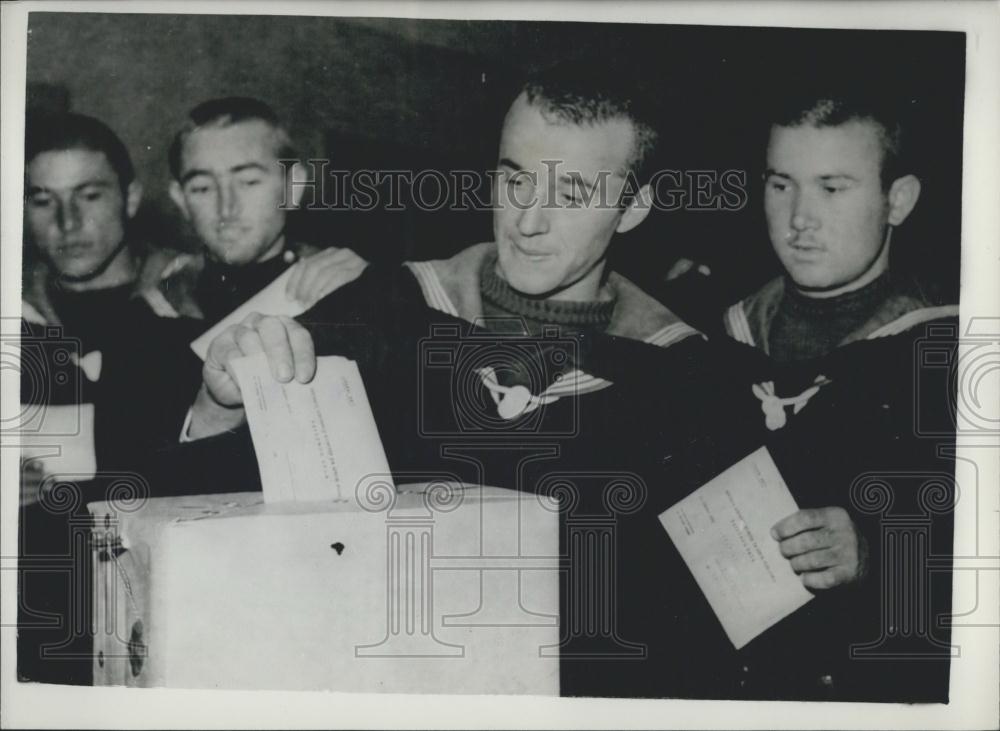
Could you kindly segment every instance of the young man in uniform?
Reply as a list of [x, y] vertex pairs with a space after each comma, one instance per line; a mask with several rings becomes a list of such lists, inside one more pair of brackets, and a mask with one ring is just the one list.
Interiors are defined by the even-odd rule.
[[[69, 539], [64, 519], [86, 514], [86, 503], [105, 498], [106, 487], [125, 475], [134, 491], [144, 494], [149, 490], [137, 467], [146, 453], [177, 441], [187, 405], [198, 388], [201, 365], [188, 346], [206, 327], [193, 318], [221, 318], [290, 264], [279, 257], [284, 240], [284, 178], [278, 165], [279, 147], [287, 153], [287, 138], [271, 111], [258, 103], [223, 100], [198, 117], [206, 127], [188, 129], [179, 136], [176, 150], [194, 194], [190, 207], [198, 228], [232, 264], [216, 278], [204, 270], [193, 287], [176, 286], [197, 257], [153, 248], [138, 241], [131, 224], [143, 195], [126, 147], [110, 128], [92, 117], [63, 113], [28, 119], [25, 164], [25, 225], [28, 244], [23, 288], [23, 351], [36, 357], [23, 357], [22, 400], [26, 413], [54, 414], [54, 407], [76, 407], [87, 425], [92, 408], [95, 480], [72, 481], [79, 493], [70, 512], [54, 509], [45, 495], [62, 482], [40, 461], [25, 453], [20, 500], [25, 505], [22, 555], [73, 551], [56, 542]], [[309, 304], [359, 273], [366, 264], [348, 249], [314, 252], [308, 267], [298, 267], [287, 287], [288, 296]], [[22, 674], [35, 679], [86, 682], [90, 665], [83, 649], [73, 658], [40, 659], [35, 645], [24, 644]], [[60, 589], [33, 589], [49, 579], [38, 572], [25, 578], [25, 595], [41, 597], [45, 590], [59, 598], [43, 600], [50, 608], [65, 600]], [[28, 644], [43, 632], [25, 626], [19, 636]], [[73, 362], [65, 365], [58, 359], [69, 342]], [[221, 201], [200, 191], [207, 187], [220, 192]], [[239, 117], [240, 111], [265, 115], [267, 119]], [[77, 621], [77, 630], [87, 631], [87, 621]]]
[[[921, 437], [917, 422], [933, 410], [945, 419], [950, 408], [947, 387], [929, 388], [916, 363], [922, 346], [953, 350], [958, 306], [940, 303], [913, 277], [889, 268], [891, 238], [917, 205], [922, 184], [913, 171], [901, 118], [886, 98], [871, 99], [856, 94], [807, 92], [789, 96], [772, 117], [767, 152], [764, 202], [769, 236], [784, 273], [724, 313], [726, 333], [752, 350], [744, 360], [759, 377], [750, 388], [760, 407], [759, 417], [768, 432], [767, 443], [802, 510], [778, 522], [772, 535], [807, 588], [824, 592], [831, 600], [812, 603], [747, 650], [748, 681], [763, 697], [786, 693], [809, 697], [866, 700], [947, 700], [948, 682], [947, 615], [950, 603], [950, 571], [932, 572], [927, 568], [930, 555], [951, 556], [952, 440]], [[895, 520], [906, 513], [927, 523], [929, 534], [911, 544], [893, 533]]]
[[[669, 543], [655, 515], [641, 510], [646, 501], [668, 504], [683, 494], [658, 480], [664, 446], [682, 443], [672, 429], [689, 430], [702, 409], [694, 407], [670, 420], [654, 410], [643, 389], [629, 380], [633, 358], [638, 366], [649, 351], [678, 351], [678, 378], [692, 384], [701, 371], [696, 332], [606, 264], [613, 238], [638, 226], [649, 212], [648, 186], [657, 138], [655, 118], [619, 78], [566, 67], [530, 81], [515, 99], [504, 120], [498, 157], [493, 242], [472, 246], [449, 260], [411, 263], [396, 271], [373, 268], [295, 320], [254, 315], [220, 335], [209, 348], [202, 389], [192, 410], [186, 444], [169, 455], [157, 473], [166, 486], [243, 490], [259, 481], [244, 422], [242, 398], [228, 363], [241, 355], [266, 351], [278, 380], [308, 382], [314, 376], [317, 355], [340, 354], [358, 362], [392, 471], [399, 474], [451, 473], [466, 481], [546, 494], [568, 489], [576, 494], [578, 513], [605, 512], [616, 526], [612, 555], [570, 557], [593, 581], [610, 593], [594, 598], [584, 586], [570, 585], [563, 592], [562, 693], [569, 695], [662, 695], [677, 691], [685, 668], [668, 640], [681, 632], [663, 610], [670, 603], [669, 581], [657, 580]], [[600, 614], [578, 626], [567, 617], [594, 611]]]
[[[99, 120], [76, 113], [29, 118], [25, 144], [25, 231], [27, 243], [22, 319], [22, 411], [43, 421], [25, 425], [25, 432], [46, 443], [46, 434], [65, 451], [71, 447], [58, 436], [66, 427], [49, 425], [58, 413], [69, 414], [90, 461], [56, 467], [33, 451], [26, 451], [22, 460], [20, 556], [26, 567], [20, 573], [22, 602], [19, 623], [19, 674], [33, 680], [86, 683], [90, 677], [88, 556], [71, 532], [87, 516], [86, 503], [105, 498], [123, 485], [136, 499], [148, 495], [147, 485], [136, 469], [144, 453], [174, 440], [184, 418], [184, 405], [197, 390], [200, 365], [187, 346], [200, 329], [191, 319], [158, 317], [158, 292], [144, 287], [142, 273], [156, 255], [138, 242], [130, 226], [143, 194], [126, 147], [114, 133]], [[60, 623], [54, 628], [41, 612], [55, 613]], [[67, 574], [66, 559], [73, 559], [73, 567]]]
[[213, 322], [224, 317], [292, 266], [296, 268], [286, 288], [289, 296], [309, 305], [358, 276], [367, 264], [350, 249], [331, 247], [324, 249], [288, 239], [286, 228], [289, 202], [302, 193], [300, 186], [293, 186], [279, 160], [294, 159], [295, 153], [288, 133], [272, 108], [257, 99], [238, 97], [209, 100], [195, 107], [169, 147], [169, 163], [173, 178], [169, 193], [204, 248], [203, 254], [178, 256], [164, 266], [157, 283], [175, 312]]

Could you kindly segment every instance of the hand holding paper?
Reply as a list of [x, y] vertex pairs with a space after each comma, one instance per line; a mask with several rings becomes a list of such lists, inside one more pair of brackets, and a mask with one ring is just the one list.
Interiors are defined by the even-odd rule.
[[738, 649], [813, 598], [782, 554], [770, 531], [775, 523], [797, 511], [797, 506], [766, 448], [760, 448], [660, 515], [660, 520], [719, 619], [728, 637]]
[[259, 353], [249, 357], [235, 359], [230, 362], [244, 396], [244, 403], [258, 461], [266, 502], [332, 500], [354, 500], [357, 485], [373, 474], [388, 480], [389, 468], [357, 364], [345, 358], [330, 356], [315, 360], [316, 374], [309, 384], [274, 380], [266, 355]]
[[242, 422], [243, 396], [230, 365], [233, 359], [263, 353], [267, 358], [273, 378], [282, 383], [291, 381], [293, 376], [298, 383], [308, 383], [315, 374], [316, 358], [311, 335], [300, 325], [288, 317], [274, 317], [251, 313], [242, 323], [228, 327], [212, 341], [203, 370], [204, 384], [192, 408], [188, 437], [198, 439], [239, 426]]
[[276, 316], [295, 317], [304, 312], [322, 298], [344, 285], [357, 279], [368, 265], [367, 261], [348, 248], [329, 247], [318, 253], [300, 260], [253, 297], [248, 300], [191, 343], [191, 347], [201, 359], [205, 361], [211, 342], [228, 328], [244, 321], [252, 312]]
[[229, 327], [212, 341], [203, 371], [204, 381], [210, 395], [221, 405], [227, 407], [239, 406], [244, 401], [229, 365], [233, 359], [261, 353], [265, 355], [273, 378], [279, 382], [286, 383], [294, 379], [300, 383], [307, 383], [313, 378], [316, 368], [316, 359], [311, 334], [291, 318], [267, 316], [252, 312], [240, 324]]
[[289, 297], [286, 291], [293, 274], [293, 268], [286, 271], [263, 289], [204, 333], [191, 343], [192, 350], [203, 360], [207, 359], [210, 346], [217, 337], [229, 328], [245, 322], [251, 314], [256, 313], [293, 318], [308, 309], [305, 304]]
[[779, 548], [783, 556], [790, 560], [790, 566], [801, 578], [804, 585], [812, 590], [824, 590], [862, 578], [867, 568], [867, 544], [844, 509], [839, 506], [799, 511], [779, 521], [772, 530], [772, 537], [780, 541]]

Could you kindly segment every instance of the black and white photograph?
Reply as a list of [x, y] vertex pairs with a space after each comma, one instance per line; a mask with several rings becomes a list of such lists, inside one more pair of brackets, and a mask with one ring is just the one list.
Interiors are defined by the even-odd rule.
[[998, 174], [1000, 11], [995, 3], [772, 4], [596, 3], [23, 3], [4, 5], [2, 427], [3, 686], [5, 727], [296, 726], [991, 727], [996, 718], [1000, 640], [1000, 348]]

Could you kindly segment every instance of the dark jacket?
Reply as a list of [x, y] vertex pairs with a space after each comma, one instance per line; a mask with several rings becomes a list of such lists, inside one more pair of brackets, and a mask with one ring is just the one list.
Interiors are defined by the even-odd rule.
[[[801, 507], [822, 507], [843, 500], [854, 476], [874, 465], [885, 467], [888, 445], [910, 419], [902, 394], [895, 394], [888, 413], [868, 395], [883, 385], [875, 365], [893, 361], [883, 352], [856, 350], [829, 364], [831, 383], [796, 415], [801, 427], [776, 434], [767, 430], [751, 386], [762, 379], [782, 377], [757, 350], [737, 343], [705, 341], [641, 293], [622, 287], [635, 306], [633, 315], [619, 317], [605, 335], [574, 335], [557, 344], [592, 378], [576, 381], [581, 386], [513, 421], [499, 420], [489, 390], [475, 377], [474, 368], [492, 350], [542, 353], [545, 339], [502, 336], [476, 328], [475, 250], [448, 262], [418, 264], [397, 272], [370, 267], [360, 279], [331, 295], [298, 319], [311, 331], [318, 355], [339, 354], [357, 360], [393, 474], [413, 482], [443, 477], [563, 497], [561, 541], [563, 552], [561, 685], [564, 696], [845, 698], [865, 692], [887, 701], [922, 691], [897, 684], [854, 687], [838, 665], [846, 641], [869, 641], [877, 628], [852, 618], [879, 620], [865, 590], [837, 592], [816, 600], [750, 644], [742, 653], [735, 651], [657, 519], [664, 510], [762, 444], [768, 445]], [[191, 492], [260, 489], [247, 429], [237, 432], [199, 441], [160, 456], [158, 490]], [[838, 438], [843, 423], [859, 424], [847, 442]], [[910, 344], [888, 338], [876, 345], [906, 350]], [[594, 556], [586, 546], [599, 544], [607, 549]], [[546, 395], [543, 377], [534, 395]], [[897, 461], [913, 464], [905, 449]]]

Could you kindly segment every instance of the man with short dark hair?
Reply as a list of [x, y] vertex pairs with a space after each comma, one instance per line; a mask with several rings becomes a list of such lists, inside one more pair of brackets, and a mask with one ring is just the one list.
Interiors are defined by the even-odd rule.
[[128, 230], [142, 200], [142, 185], [136, 178], [128, 151], [113, 131], [97, 119], [76, 113], [29, 117], [25, 132], [25, 217], [27, 240], [33, 246], [27, 250], [23, 293], [27, 319], [59, 325], [66, 316], [91, 321], [90, 327], [102, 327], [108, 317], [87, 317], [78, 303], [61, 301], [71, 293], [117, 290], [123, 298], [145, 300], [145, 306], [158, 314], [162, 308], [162, 299], [154, 289], [145, 287], [143, 273], [153, 263], [158, 254], [134, 239]]
[[[115, 134], [99, 120], [76, 113], [28, 119], [25, 150], [25, 234], [29, 247], [23, 293], [23, 318], [32, 338], [44, 346], [52, 327], [59, 328], [60, 337], [79, 341], [78, 359], [86, 368], [82, 382], [103, 404], [97, 446], [99, 467], [122, 462], [144, 438], [156, 441], [179, 425], [176, 399], [186, 399], [196, 383], [198, 368], [186, 345], [199, 328], [190, 320], [159, 317], [163, 300], [157, 289], [144, 287], [143, 273], [157, 255], [134, 240], [129, 227], [143, 195], [127, 150]], [[46, 392], [63, 390], [53, 383]]]
[[[807, 108], [794, 108], [776, 116], [768, 145], [764, 204], [770, 238], [785, 273], [727, 312], [726, 323], [730, 334], [757, 344], [781, 363], [822, 356], [844, 343], [864, 338], [885, 324], [909, 312], [924, 312], [929, 319], [942, 314], [913, 278], [889, 273], [889, 256], [893, 230], [904, 222], [919, 200], [921, 183], [904, 162], [902, 126], [883, 110], [844, 98], [815, 98]], [[744, 316], [750, 332], [743, 329]]]
[[[244, 354], [265, 351], [279, 380], [309, 382], [315, 373], [317, 355], [339, 354], [357, 360], [393, 473], [449, 473], [467, 481], [547, 494], [575, 493], [577, 514], [615, 515], [612, 554], [595, 556], [574, 543], [568, 560], [579, 568], [563, 592], [562, 692], [567, 695], [663, 695], [676, 689], [682, 671], [673, 648], [654, 634], [675, 636], [664, 581], [652, 582], [669, 543], [654, 515], [639, 510], [648, 495], [658, 503], [670, 488], [658, 481], [661, 451], [681, 442], [672, 431], [699, 419], [699, 409], [652, 414], [644, 390], [629, 381], [630, 362], [617, 357], [626, 351], [638, 364], [649, 351], [678, 350], [678, 375], [693, 383], [698, 378], [698, 333], [606, 265], [613, 238], [640, 225], [649, 211], [648, 173], [657, 135], [653, 120], [622, 79], [583, 68], [562, 68], [527, 84], [508, 109], [501, 134], [494, 201], [494, 241], [470, 247], [449, 260], [410, 263], [396, 271], [375, 267], [295, 320], [254, 315], [218, 336], [209, 348], [202, 388], [192, 412], [188, 444], [168, 456], [157, 475], [165, 486], [242, 490], [259, 481], [244, 422], [243, 397], [230, 374], [229, 361]], [[449, 367], [423, 357], [429, 347], [452, 354]]]
[[[637, 227], [649, 212], [648, 188], [645, 184], [628, 196], [626, 187], [655, 133], [643, 120], [633, 118], [628, 104], [614, 104], [611, 97], [582, 101], [577, 89], [547, 91], [540, 80], [526, 86], [509, 109], [501, 136], [494, 215], [495, 242], [471, 247], [448, 261], [409, 263], [395, 285], [394, 298], [418, 296], [427, 308], [492, 328], [515, 318], [531, 333], [553, 324], [563, 332], [611, 332], [642, 341], [666, 345], [695, 333], [617, 274], [606, 271], [606, 255], [613, 235]], [[205, 386], [191, 426], [192, 437], [218, 432], [222, 422], [231, 425], [242, 421], [242, 410], [234, 410], [242, 398], [223, 364], [241, 350], [240, 339], [259, 342], [264, 338], [289, 377], [311, 378], [313, 350], [293, 347], [312, 339], [297, 322], [256, 317], [215, 339], [206, 363]], [[603, 204], [595, 196], [584, 206], [580, 195], [593, 193], [599, 185], [610, 204]], [[572, 372], [577, 364], [565, 363], [563, 371]], [[400, 301], [398, 311], [412, 310]], [[301, 320], [313, 321], [308, 312]]]
[[[292, 162], [296, 155], [286, 128], [271, 107], [258, 100], [239, 96], [207, 100], [194, 108], [170, 145], [168, 156], [171, 173], [170, 195], [204, 247], [204, 254], [176, 258], [165, 271], [160, 286], [179, 313], [215, 322], [228, 314], [292, 266], [296, 265], [286, 290], [291, 297], [309, 305], [360, 274], [367, 263], [347, 247], [322, 249], [286, 238], [287, 211], [301, 191], [284, 173], [298, 171], [297, 163], [284, 169], [279, 161]], [[297, 263], [308, 258], [308, 264]]]
[[[747, 679], [761, 696], [793, 692], [803, 697], [860, 700], [947, 700], [948, 683], [947, 625], [941, 625], [950, 607], [950, 569], [933, 572], [927, 568], [930, 554], [951, 555], [952, 439], [921, 436], [918, 423], [932, 414], [939, 424], [953, 408], [947, 385], [931, 389], [917, 362], [921, 347], [931, 344], [941, 352], [954, 350], [958, 307], [936, 301], [915, 278], [890, 268], [890, 246], [895, 229], [904, 223], [916, 205], [922, 188], [907, 154], [904, 126], [886, 93], [871, 97], [850, 91], [807, 91], [789, 96], [773, 115], [767, 150], [764, 203], [770, 240], [784, 273], [724, 313], [726, 333], [755, 351], [748, 360], [759, 377], [752, 387], [772, 451], [802, 510], [776, 523], [772, 534], [806, 588], [825, 595], [750, 648]], [[926, 542], [894, 543], [893, 521], [908, 514], [927, 523]], [[924, 493], [939, 491], [933, 508]], [[887, 502], [879, 508], [878, 492], [885, 489]]]
[[[155, 287], [145, 287], [143, 274], [163, 255], [139, 244], [129, 227], [143, 194], [124, 144], [104, 123], [77, 113], [28, 118], [25, 145], [25, 236], [27, 244], [23, 297], [21, 402], [23, 414], [39, 413], [41, 437], [51, 433], [45, 422], [58, 411], [70, 414], [77, 425], [69, 438], [80, 440], [92, 473], [83, 474], [84, 466], [52, 467], [46, 458], [25, 451], [21, 484], [20, 597], [18, 672], [29, 680], [89, 683], [90, 670], [88, 551], [72, 527], [85, 520], [87, 503], [124, 490], [137, 500], [148, 496], [146, 481], [136, 468], [145, 453], [174, 441], [183, 421], [185, 405], [196, 391], [200, 365], [187, 346], [200, 329], [192, 320], [159, 317], [166, 302]], [[73, 451], [58, 427], [52, 437], [55, 452]], [[59, 622], [38, 621], [38, 612], [54, 615]], [[25, 427], [26, 437], [35, 427]]]

